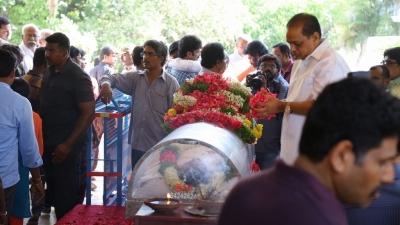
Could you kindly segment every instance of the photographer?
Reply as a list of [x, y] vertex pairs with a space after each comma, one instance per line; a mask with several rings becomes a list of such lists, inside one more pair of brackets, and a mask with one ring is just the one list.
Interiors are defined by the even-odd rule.
[[[258, 70], [256, 76], [252, 74], [248, 75], [246, 79], [248, 86], [252, 87], [253, 93], [254, 95], [259, 89], [257, 85], [261, 82], [261, 86], [273, 93], [277, 94], [277, 98], [281, 100], [286, 98], [288, 91], [289, 85], [286, 80], [280, 75], [281, 67], [281, 62], [275, 55], [269, 54], [265, 54], [259, 58], [257, 65]], [[271, 167], [275, 164], [275, 160], [280, 153], [281, 144], [280, 140], [281, 136], [282, 118], [283, 116], [281, 112], [269, 120], [260, 119], [256, 122], [263, 124], [263, 130], [262, 135], [255, 146], [256, 162], [260, 167], [262, 171]]]

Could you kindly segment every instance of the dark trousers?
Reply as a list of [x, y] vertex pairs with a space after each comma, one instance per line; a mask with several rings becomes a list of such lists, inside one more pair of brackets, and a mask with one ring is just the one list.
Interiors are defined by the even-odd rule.
[[140, 159], [146, 152], [134, 149], [132, 149], [131, 156], [131, 160], [132, 170], [133, 170], [135, 166]]
[[80, 159], [82, 148], [86, 148], [86, 143], [78, 143], [72, 147], [70, 152], [63, 162], [59, 164], [52, 164], [53, 153], [56, 147], [57, 146], [49, 147], [45, 147], [43, 157], [43, 168], [45, 173], [47, 185], [47, 193], [50, 197], [55, 209], [56, 218], [59, 220], [67, 213], [74, 208], [77, 204], [77, 194], [79, 186], [80, 176], [79, 172], [81, 159]]
[[256, 152], [256, 162], [259, 166], [261, 171], [262, 170], [265, 170], [270, 168], [274, 166], [276, 162], [276, 160], [280, 153], [260, 153]]
[[14, 185], [4, 189], [4, 197], [6, 210], [7, 212], [11, 212], [12, 211], [12, 207], [14, 202], [14, 198], [17, 186], [17, 184]]
[[83, 204], [86, 192], [86, 170], [87, 158], [86, 154], [87, 148], [85, 144], [85, 147], [81, 149], [81, 157], [80, 155], [81, 160], [80, 164], [79, 173], [80, 178], [79, 182], [79, 186], [77, 194], [77, 204]]

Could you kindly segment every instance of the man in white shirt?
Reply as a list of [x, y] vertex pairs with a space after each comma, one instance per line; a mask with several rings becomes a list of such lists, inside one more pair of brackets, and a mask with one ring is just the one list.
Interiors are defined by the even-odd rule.
[[233, 80], [242, 82], [246, 81], [245, 80], [246, 75], [251, 74], [249, 73], [255, 72], [256, 68], [253, 67], [250, 63], [244, 51], [246, 47], [252, 40], [250, 36], [245, 34], [244, 34], [237, 37], [236, 42], [236, 49], [233, 54], [229, 55], [229, 63], [228, 67], [225, 72], [224, 71], [223, 77], [230, 78]]
[[199, 57], [200, 57], [202, 45], [202, 41], [198, 37], [194, 35], [187, 35], [181, 38], [179, 43], [178, 54], [178, 58], [172, 59], [168, 61], [165, 67], [165, 71], [170, 74], [176, 78], [179, 84], [182, 84], [187, 79], [193, 78], [197, 76], [201, 69], [200, 61], [198, 61]]
[[27, 24], [22, 27], [22, 36], [21, 34], [22, 41], [20, 45], [19, 46], [24, 53], [25, 55], [23, 62], [22, 60], [22, 64], [23, 66], [25, 71], [30, 71], [33, 67], [33, 61], [34, 53], [36, 49], [39, 45], [38, 46], [39, 34], [39, 29], [36, 25], [32, 24]]
[[275, 114], [280, 112], [284, 112], [281, 140], [281, 157], [285, 163], [292, 165], [298, 155], [299, 139], [301, 135], [303, 125], [308, 111], [321, 91], [329, 84], [345, 78], [350, 70], [347, 64], [341, 56], [335, 51], [331, 47], [327, 39], [321, 39], [321, 29], [318, 20], [315, 16], [304, 13], [300, 13], [291, 18], [287, 25], [286, 39], [289, 44], [291, 49], [297, 60], [294, 65], [292, 70], [291, 83], [286, 101], [282, 101], [270, 96], [268, 103], [258, 103], [262, 108], [256, 110], [261, 118], [263, 118], [271, 114]]

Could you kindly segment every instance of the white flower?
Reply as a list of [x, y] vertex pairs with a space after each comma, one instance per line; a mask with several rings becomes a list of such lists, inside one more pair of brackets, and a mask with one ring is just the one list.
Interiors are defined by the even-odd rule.
[[194, 106], [196, 104], [197, 100], [196, 98], [188, 95], [184, 95], [183, 96], [182, 91], [178, 91], [173, 94], [174, 103], [179, 105], [183, 107], [192, 106]]
[[240, 95], [236, 95], [229, 91], [223, 90], [219, 93], [226, 96], [226, 102], [230, 102], [235, 103], [240, 107], [243, 107], [243, 105], [245, 101], [245, 99], [243, 99]]
[[251, 93], [251, 89], [248, 87], [247, 87], [236, 81], [231, 81], [229, 82], [228, 80], [228, 83], [231, 87], [233, 89], [238, 89], [245, 93], [247, 95], [252, 95]]

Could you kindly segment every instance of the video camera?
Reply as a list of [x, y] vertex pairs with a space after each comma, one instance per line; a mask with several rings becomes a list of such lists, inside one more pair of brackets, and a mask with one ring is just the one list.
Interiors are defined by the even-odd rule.
[[263, 71], [259, 70], [256, 73], [247, 75], [246, 78], [246, 83], [248, 80], [248, 86], [249, 84], [253, 91], [254, 90], [260, 90], [262, 86], [262, 81], [260, 77], [258, 76], [264, 76], [264, 77], [267, 81], [267, 77], [266, 75]]

